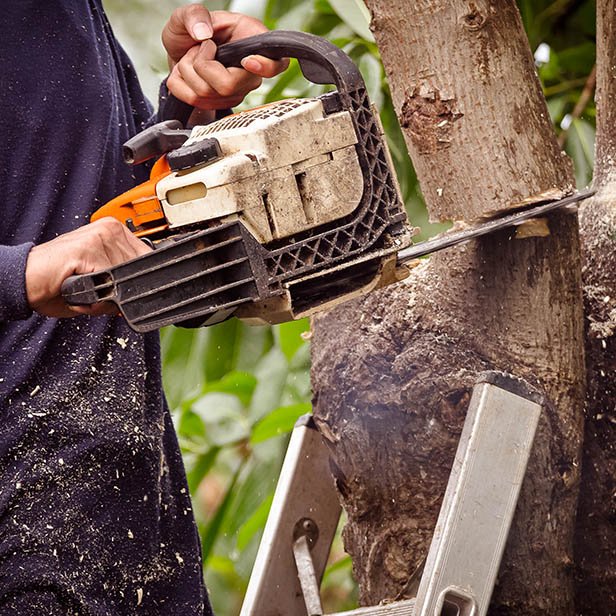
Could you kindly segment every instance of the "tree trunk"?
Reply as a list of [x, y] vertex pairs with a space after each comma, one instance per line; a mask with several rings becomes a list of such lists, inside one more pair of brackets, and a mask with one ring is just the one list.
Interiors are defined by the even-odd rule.
[[616, 382], [614, 377], [616, 370], [616, 192], [616, 24], [616, 0], [600, 0], [597, 4], [597, 130], [594, 183], [598, 194], [580, 209], [580, 228], [582, 240], [584, 298], [586, 318], [586, 353], [588, 384], [582, 478], [575, 547], [578, 576], [577, 598], [578, 610], [583, 614], [603, 615], [614, 614], [616, 603]]
[[[313, 377], [316, 416], [324, 435], [331, 441], [338, 483], [349, 520], [345, 532], [345, 547], [351, 555], [363, 605], [404, 595], [407, 581], [427, 551], [474, 381], [480, 371], [497, 368], [525, 378], [544, 389], [551, 403], [542, 418], [492, 604], [491, 614], [573, 614], [572, 542], [579, 478], [584, 383], [583, 324], [577, 216], [563, 212], [549, 219], [549, 236], [512, 240], [513, 232], [502, 232], [431, 257], [414, 269], [408, 281], [343, 306], [314, 322]], [[556, 143], [520, 18], [514, 1], [368, 0], [375, 32], [405, 136], [432, 218], [474, 219], [517, 202], [538, 200], [541, 194], [564, 194], [572, 189], [571, 169]]]

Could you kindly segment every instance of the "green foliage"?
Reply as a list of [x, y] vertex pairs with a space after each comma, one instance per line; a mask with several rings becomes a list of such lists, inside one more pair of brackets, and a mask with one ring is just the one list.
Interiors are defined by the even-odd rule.
[[270, 504], [288, 435], [298, 417], [310, 411], [309, 348], [302, 336], [310, 327], [306, 320], [271, 327], [250, 327], [236, 320], [231, 320], [217, 326], [193, 332], [179, 329], [168, 329], [163, 332], [162, 342], [165, 361], [164, 380], [174, 412], [178, 434], [184, 452], [188, 481], [200, 530], [205, 569], [214, 602], [222, 613], [230, 613], [228, 603], [230, 595], [238, 604], [244, 591]]
[[551, 117], [564, 141], [566, 153], [572, 158], [575, 167], [576, 181], [579, 187], [589, 184], [592, 176], [595, 123], [595, 109], [593, 97], [589, 95], [587, 104], [572, 116], [584, 89], [588, 87], [595, 60], [595, 3], [590, 0], [577, 1], [569, 0], [518, 0], [523, 20], [533, 51], [541, 44], [549, 48], [549, 61], [538, 63], [538, 72], [543, 85]]
[[[215, 608], [223, 615], [237, 615], [269, 508], [290, 430], [298, 416], [310, 411], [309, 342], [301, 335], [310, 328], [306, 320], [274, 327], [250, 327], [233, 320], [202, 330], [169, 329], [162, 332], [165, 390], [174, 415], [202, 540], [206, 578]], [[301, 30], [323, 35], [346, 51], [359, 66], [373, 101], [377, 103], [411, 221], [422, 228], [423, 238], [443, 229], [442, 225], [429, 225], [418, 184], [407, 153], [376, 46], [368, 25], [368, 13], [361, 0], [208, 0], [209, 8], [225, 8], [259, 17], [268, 27]], [[576, 117], [570, 118], [594, 64], [594, 2], [566, 0], [518, 0], [533, 51], [542, 43], [549, 47], [549, 59], [537, 66], [553, 122], [560, 133], [566, 127], [565, 149], [574, 161], [578, 185], [589, 183], [592, 174], [595, 112], [592, 97]], [[166, 17], [183, 0], [162, 0], [153, 5], [145, 0], [104, 0], [115, 29], [135, 61], [149, 96], [155, 98], [159, 80], [165, 75], [166, 63], [158, 37]], [[322, 591], [329, 612], [352, 608], [357, 600], [349, 557], [344, 557], [339, 537], [333, 546], [338, 560], [326, 572]], [[287, 71], [246, 98], [245, 108], [287, 97], [319, 95], [325, 88], [305, 81], [295, 61]]]
[[595, 130], [593, 124], [587, 120], [578, 118], [573, 120], [568, 130], [566, 145], [566, 151], [575, 163], [575, 168], [576, 182], [578, 186], [586, 186], [591, 181], [594, 161], [594, 144]]

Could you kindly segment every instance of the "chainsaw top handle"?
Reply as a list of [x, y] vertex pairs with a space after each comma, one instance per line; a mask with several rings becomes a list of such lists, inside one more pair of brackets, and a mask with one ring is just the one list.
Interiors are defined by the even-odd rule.
[[[294, 31], [279, 30], [267, 32], [220, 46], [214, 58], [226, 67], [241, 67], [241, 59], [251, 55], [260, 55], [271, 59], [296, 58], [306, 79], [315, 84], [334, 84], [340, 93], [351, 92], [364, 85], [361, 74], [350, 58], [340, 49], [325, 39], [316, 35]], [[177, 120], [186, 125], [194, 107], [169, 94], [164, 103], [161, 115], [164, 120]]]

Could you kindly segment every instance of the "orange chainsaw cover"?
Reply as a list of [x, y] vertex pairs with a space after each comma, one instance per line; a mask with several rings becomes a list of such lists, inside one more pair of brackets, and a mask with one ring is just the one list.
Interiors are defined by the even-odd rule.
[[129, 227], [134, 230], [135, 235], [142, 237], [166, 229], [168, 225], [161, 205], [156, 193], [156, 186], [159, 180], [172, 173], [165, 155], [157, 160], [152, 169], [149, 180], [116, 197], [98, 209], [91, 217], [91, 222], [107, 217], [113, 217], [125, 224], [130, 221]]

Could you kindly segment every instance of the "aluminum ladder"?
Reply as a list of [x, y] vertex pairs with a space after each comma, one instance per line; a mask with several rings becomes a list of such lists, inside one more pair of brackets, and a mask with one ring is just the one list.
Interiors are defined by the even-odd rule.
[[[544, 398], [522, 380], [501, 372], [487, 372], [480, 375], [475, 384], [435, 530], [415, 597], [411, 599], [334, 614], [329, 616], [482, 616], [486, 614], [525, 472]], [[299, 419], [292, 434], [241, 612], [241, 616], [323, 616], [319, 587], [341, 512], [338, 496], [329, 468], [329, 452], [311, 417], [307, 415]]]

